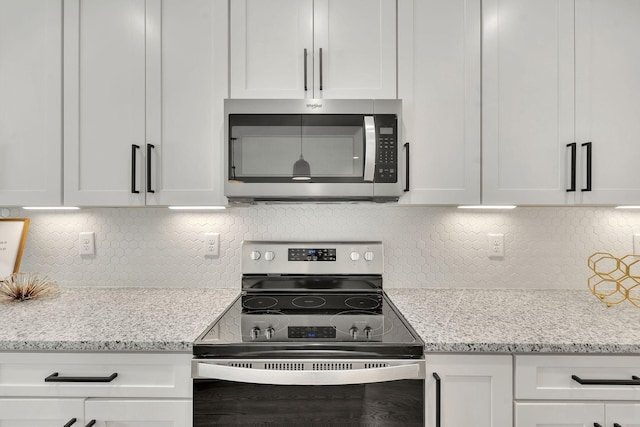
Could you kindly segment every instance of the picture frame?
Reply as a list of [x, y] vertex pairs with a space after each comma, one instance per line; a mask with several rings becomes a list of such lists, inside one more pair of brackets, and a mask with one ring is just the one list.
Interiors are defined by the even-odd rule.
[[0, 218], [0, 280], [20, 271], [19, 269], [29, 224], [29, 218]]

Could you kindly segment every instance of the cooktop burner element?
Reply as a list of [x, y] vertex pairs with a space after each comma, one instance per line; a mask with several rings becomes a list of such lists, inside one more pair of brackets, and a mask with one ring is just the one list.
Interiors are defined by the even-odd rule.
[[278, 299], [273, 297], [267, 296], [253, 296], [245, 299], [244, 298], [242, 303], [243, 307], [253, 310], [261, 310], [268, 309], [274, 307], [278, 304]]
[[242, 292], [235, 302], [200, 336], [194, 345], [194, 354], [204, 357], [367, 357], [423, 358], [423, 343], [389, 300], [382, 289], [383, 258], [382, 244], [378, 242], [279, 242], [245, 241], [242, 248]]
[[352, 297], [345, 300], [345, 305], [351, 308], [361, 310], [372, 310], [378, 308], [380, 305], [380, 301], [376, 299], [364, 296], [357, 297]]
[[324, 298], [317, 296], [309, 295], [301, 296], [293, 298], [291, 302], [295, 307], [304, 308], [318, 308], [323, 306], [328, 302]]

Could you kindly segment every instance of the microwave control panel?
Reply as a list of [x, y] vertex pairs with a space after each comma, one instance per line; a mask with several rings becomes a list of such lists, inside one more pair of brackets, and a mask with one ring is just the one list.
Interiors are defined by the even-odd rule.
[[397, 182], [398, 164], [397, 116], [385, 114], [375, 116], [376, 127], [377, 147], [376, 167], [373, 181], [381, 183], [393, 183]]

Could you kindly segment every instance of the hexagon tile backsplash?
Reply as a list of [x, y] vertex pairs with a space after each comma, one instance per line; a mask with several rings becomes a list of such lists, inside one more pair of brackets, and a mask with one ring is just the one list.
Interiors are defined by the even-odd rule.
[[[640, 233], [640, 211], [585, 207], [548, 208], [519, 208], [509, 211], [464, 211], [451, 207], [405, 207], [381, 204], [277, 204], [261, 205], [210, 212], [173, 211], [163, 208], [94, 208], [71, 212], [9, 210], [12, 217], [29, 216], [31, 223], [22, 260], [21, 271], [45, 274], [63, 286], [139, 286], [240, 288], [240, 242], [245, 239], [268, 240], [380, 240], [384, 242], [385, 258], [385, 287], [529, 288], [585, 288], [590, 271], [586, 261], [592, 253], [603, 251], [622, 256], [633, 252], [633, 233]], [[94, 231], [96, 239], [96, 256], [79, 256], [79, 232]], [[211, 258], [203, 256], [204, 236], [207, 232], [220, 232], [220, 257]], [[505, 257], [489, 258], [489, 233], [504, 233]]]

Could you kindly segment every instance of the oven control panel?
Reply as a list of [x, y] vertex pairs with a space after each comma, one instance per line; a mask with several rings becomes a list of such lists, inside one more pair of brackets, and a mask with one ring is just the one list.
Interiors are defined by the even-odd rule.
[[337, 242], [297, 242], [275, 241], [243, 241], [241, 268], [243, 274], [339, 274], [343, 275], [354, 274], [382, 275], [384, 262], [382, 242], [377, 241]]
[[256, 313], [242, 313], [240, 321], [242, 342], [290, 342], [309, 341], [328, 342], [332, 341], [341, 342], [364, 341], [372, 342], [381, 341], [384, 331], [384, 314], [369, 314], [356, 311], [352, 313], [345, 312], [337, 315], [312, 314], [302, 315], [291, 315]]
[[301, 261], [306, 262], [321, 261], [336, 261], [336, 248], [288, 248], [288, 261]]

